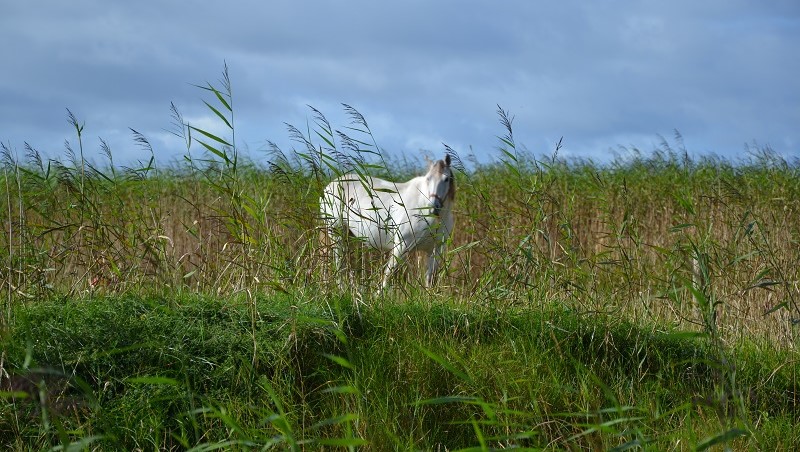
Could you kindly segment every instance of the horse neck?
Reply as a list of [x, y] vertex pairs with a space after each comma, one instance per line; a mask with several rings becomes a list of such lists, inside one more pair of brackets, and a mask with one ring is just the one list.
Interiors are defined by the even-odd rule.
[[427, 198], [427, 188], [425, 182], [425, 176], [418, 176], [406, 182], [399, 182], [395, 184], [397, 192], [405, 199], [409, 199], [412, 197], [418, 196], [421, 198]]

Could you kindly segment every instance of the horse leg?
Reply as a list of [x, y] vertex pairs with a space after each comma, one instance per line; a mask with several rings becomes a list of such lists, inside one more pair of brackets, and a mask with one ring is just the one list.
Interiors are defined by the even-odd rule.
[[433, 248], [430, 253], [428, 259], [428, 261], [425, 285], [428, 289], [434, 285], [436, 279], [439, 262], [443, 251], [443, 245], [440, 245]]
[[345, 250], [343, 241], [346, 239], [342, 237], [338, 237], [338, 240], [335, 241], [333, 249], [334, 259], [334, 278], [336, 279], [339, 289], [343, 291], [346, 290], [346, 286], [343, 281], [342, 275], [342, 271], [346, 263], [344, 262], [345, 256]]
[[353, 247], [357, 245], [350, 236], [350, 231], [345, 229], [342, 233], [338, 250], [338, 263], [336, 271], [339, 279], [339, 286], [342, 291], [350, 291], [357, 286], [357, 279], [353, 262]]
[[327, 235], [327, 245], [332, 255], [332, 259], [328, 259], [329, 266], [333, 271], [332, 277], [328, 280], [335, 280], [340, 290], [345, 291], [349, 288], [347, 284], [352, 284], [353, 277], [352, 273], [352, 269], [348, 269], [349, 271], [350, 280], [346, 281], [342, 275], [346, 265], [348, 267], [346, 260], [348, 243], [347, 230], [334, 225], [327, 225], [325, 228], [325, 235]]
[[388, 284], [389, 280], [399, 263], [404, 259], [406, 251], [406, 247], [402, 241], [392, 249], [391, 255], [386, 265], [382, 282], [381, 286], [378, 292], [381, 294]]
[[341, 238], [337, 236], [336, 231], [331, 227], [325, 227], [323, 235], [325, 239], [324, 246], [326, 246], [326, 258], [328, 270], [332, 270], [332, 273], [328, 279], [328, 281], [335, 280], [341, 289], [341, 281], [339, 277], [342, 261]]
[[437, 268], [437, 260], [435, 250], [429, 254], [426, 274], [425, 287], [430, 288], [434, 285], [436, 272]]

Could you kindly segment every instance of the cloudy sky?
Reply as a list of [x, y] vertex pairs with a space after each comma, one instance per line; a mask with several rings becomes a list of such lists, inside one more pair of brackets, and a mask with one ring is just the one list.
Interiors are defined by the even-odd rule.
[[791, 160], [800, 157], [800, 1], [786, 0], [523, 1], [409, 0], [400, 2], [284, 0], [213, 2], [167, 0], [130, 2], [45, 0], [33, 2], [5, 2], [0, 20], [0, 140], [23, 156], [25, 141], [48, 157], [64, 157], [64, 140], [76, 141], [67, 119], [67, 107], [84, 123], [84, 152], [99, 159], [100, 137], [110, 144], [116, 163], [148, 159], [132, 138], [130, 127], [148, 137], [160, 162], [177, 159], [186, 151], [182, 142], [170, 134], [172, 101], [190, 123], [220, 131], [202, 100], [211, 98], [192, 84], [217, 83], [227, 61], [233, 88], [237, 146], [257, 160], [265, 160], [268, 139], [286, 150], [299, 146], [290, 140], [285, 122], [304, 129], [313, 116], [307, 105], [320, 109], [338, 129], [350, 124], [340, 105], [349, 103], [365, 116], [379, 145], [387, 152], [419, 156], [443, 151], [442, 143], [486, 161], [497, 157], [498, 135], [505, 134], [496, 114], [497, 104], [514, 115], [515, 138], [534, 154], [549, 155], [563, 135], [561, 155], [605, 161], [629, 147], [651, 152], [664, 138], [676, 148], [675, 129], [681, 133], [685, 147], [694, 154], [714, 154], [733, 159], [745, 158], [747, 146], [768, 146]]

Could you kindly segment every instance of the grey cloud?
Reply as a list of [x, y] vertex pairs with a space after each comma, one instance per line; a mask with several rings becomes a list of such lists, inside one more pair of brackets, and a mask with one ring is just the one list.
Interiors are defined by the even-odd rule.
[[86, 120], [90, 136], [109, 138], [120, 160], [137, 157], [139, 152], [128, 136], [127, 126], [156, 138], [160, 149], [178, 156], [182, 146], [161, 139], [170, 123], [168, 104], [173, 100], [187, 116], [199, 117], [207, 113], [199, 99], [203, 93], [190, 84], [217, 80], [224, 60], [231, 68], [241, 144], [258, 151], [268, 139], [291, 148], [283, 122], [304, 126], [310, 115], [305, 103], [322, 109], [338, 127], [348, 123], [339, 106], [343, 101], [356, 107], [370, 120], [380, 144], [388, 150], [412, 153], [442, 141], [478, 151], [490, 159], [502, 131], [494, 114], [497, 103], [515, 113], [518, 138], [530, 148], [547, 152], [562, 134], [570, 155], [600, 157], [620, 145], [635, 145], [647, 150], [678, 128], [691, 148], [735, 156], [752, 139], [772, 144], [785, 153], [797, 155], [800, 89], [796, 77], [800, 61], [794, 55], [800, 36], [800, 6], [794, 1], [762, 3], [752, 1], [668, 2], [511, 2], [415, 1], [391, 4], [364, 1], [299, 3], [290, 1], [219, 3], [178, 1], [115, 3], [81, 0], [67, 3], [53, 1], [35, 5], [11, 4], [0, 21], [0, 40], [15, 43], [0, 49], [0, 57], [8, 64], [0, 81], [0, 139], [20, 147], [23, 140], [58, 153], [65, 138], [72, 138], [63, 113], [67, 107]]

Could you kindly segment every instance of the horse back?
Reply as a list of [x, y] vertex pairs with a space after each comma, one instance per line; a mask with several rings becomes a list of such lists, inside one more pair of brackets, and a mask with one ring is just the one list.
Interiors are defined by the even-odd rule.
[[370, 177], [362, 178], [354, 174], [349, 174], [340, 177], [333, 181], [325, 188], [321, 201], [320, 207], [323, 219], [326, 223], [329, 229], [346, 228], [350, 234], [363, 239], [372, 247], [382, 249], [391, 249], [393, 238], [391, 232], [393, 227], [390, 217], [392, 194], [396, 192], [396, 184], [379, 179]]

